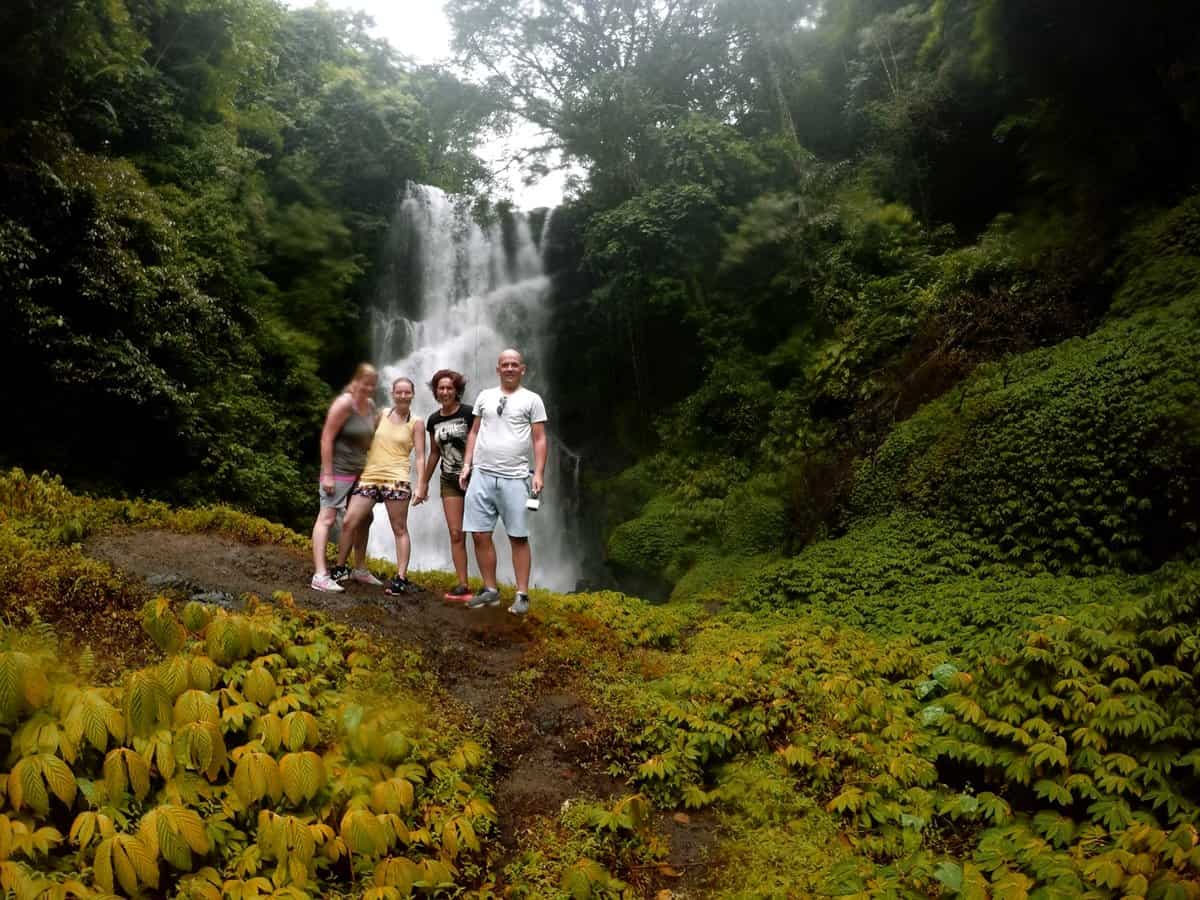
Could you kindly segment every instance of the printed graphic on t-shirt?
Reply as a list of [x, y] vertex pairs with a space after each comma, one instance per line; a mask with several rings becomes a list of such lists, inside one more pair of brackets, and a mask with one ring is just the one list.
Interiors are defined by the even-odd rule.
[[462, 417], [438, 423], [434, 429], [434, 438], [438, 443], [441, 453], [443, 471], [449, 474], [456, 474], [462, 471], [468, 428], [466, 421]]

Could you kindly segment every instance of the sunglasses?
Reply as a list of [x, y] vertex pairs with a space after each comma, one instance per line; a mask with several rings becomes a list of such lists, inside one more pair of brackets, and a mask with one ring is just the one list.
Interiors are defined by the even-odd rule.
[[497, 409], [497, 415], [499, 416], [503, 415], [507, 403], [508, 397], [503, 395], [502, 395], [499, 401]]

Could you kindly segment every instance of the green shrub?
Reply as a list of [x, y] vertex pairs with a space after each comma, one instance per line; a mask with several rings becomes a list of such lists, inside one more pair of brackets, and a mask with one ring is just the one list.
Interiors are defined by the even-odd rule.
[[1114, 298], [1113, 313], [1126, 314], [1147, 307], [1164, 305], [1179, 297], [1195, 295], [1200, 288], [1200, 195], [1195, 195], [1179, 205], [1154, 218], [1131, 234], [1126, 250], [1115, 269], [1125, 277]]
[[778, 549], [785, 540], [788, 527], [787, 507], [782, 490], [775, 479], [767, 476], [759, 476], [732, 487], [725, 499], [718, 524], [720, 547], [725, 553], [744, 554], [763, 553]]
[[905, 507], [928, 509], [958, 521], [1000, 549], [1005, 559], [1048, 567], [1094, 571], [1111, 566], [1143, 567], [1168, 558], [1195, 540], [1200, 513], [1200, 296], [1109, 322], [1091, 335], [981, 369], [976, 376], [897, 427], [872, 459], [862, 462], [852, 496], [852, 514], [858, 518]]
[[1025, 627], [1033, 617], [1049, 612], [1066, 612], [1096, 601], [1124, 598], [1147, 589], [1145, 578], [1120, 575], [1088, 578], [1029, 572], [999, 561], [999, 549], [961, 530], [905, 512], [860, 523], [843, 537], [814, 544], [795, 557], [772, 563], [745, 577], [731, 595], [734, 605], [750, 609], [780, 608], [815, 619], [858, 628], [880, 635], [911, 636], [953, 654], [990, 650]]
[[673, 581], [690, 558], [692, 538], [699, 536], [693, 522], [686, 515], [677, 502], [667, 496], [650, 501], [637, 518], [621, 523], [611, 534], [607, 547], [609, 560], [618, 570]]

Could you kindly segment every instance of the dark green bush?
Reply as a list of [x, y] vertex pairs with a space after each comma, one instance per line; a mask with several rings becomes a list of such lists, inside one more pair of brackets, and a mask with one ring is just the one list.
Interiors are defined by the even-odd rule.
[[716, 500], [688, 507], [671, 497], [660, 497], [651, 501], [637, 518], [624, 522], [613, 531], [607, 545], [609, 560], [620, 572], [646, 576], [671, 583], [681, 576], [695, 556], [694, 545], [705, 541], [705, 524], [711, 529], [719, 504]]
[[763, 553], [778, 549], [785, 540], [788, 527], [787, 509], [783, 491], [770, 476], [757, 476], [747, 481], [736, 485], [729, 491], [723, 504], [718, 527], [721, 548], [724, 553], [747, 554]]

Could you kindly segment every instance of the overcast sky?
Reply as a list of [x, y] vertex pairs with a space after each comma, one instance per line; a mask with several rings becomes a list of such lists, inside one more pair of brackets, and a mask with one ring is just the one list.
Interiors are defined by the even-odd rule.
[[[326, 0], [327, 5], [336, 8], [364, 11], [375, 20], [375, 35], [385, 38], [396, 48], [419, 63], [436, 63], [449, 61], [451, 33], [441, 0]], [[562, 200], [564, 173], [554, 172], [534, 185], [527, 187], [520, 183], [520, 173], [511, 169], [507, 176], [501, 176], [509, 183], [516, 206], [526, 209], [557, 205]], [[510, 153], [509, 146], [532, 146], [539, 142], [531, 126], [524, 129], [517, 128], [505, 141], [493, 141], [480, 148], [480, 154], [498, 171], [504, 166]], [[313, 6], [313, 0], [285, 0], [290, 7]]]

